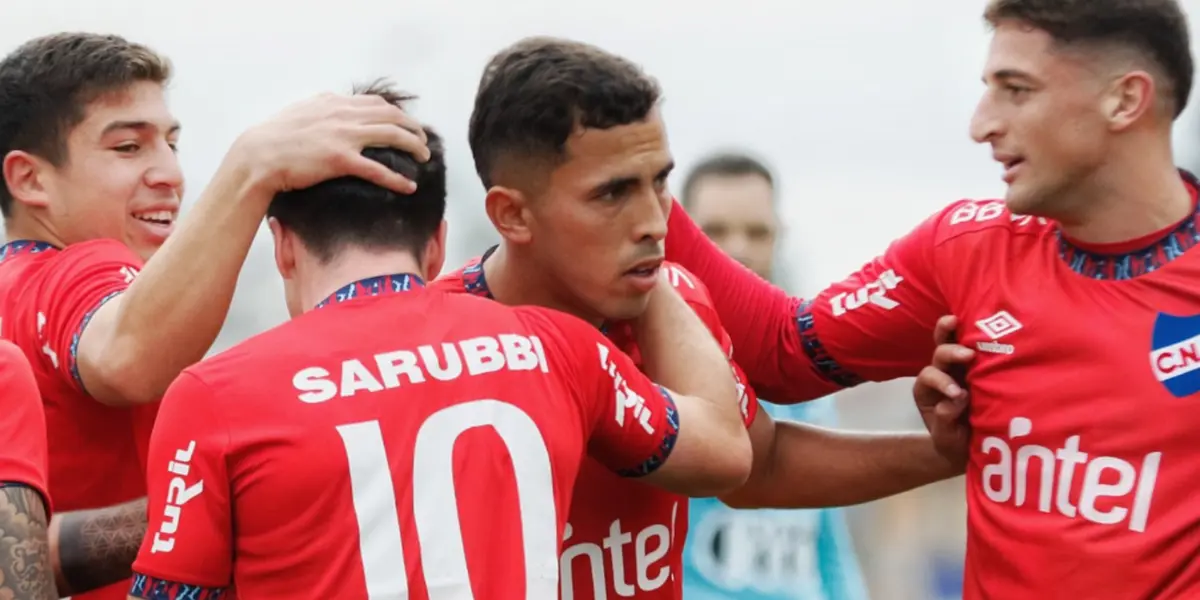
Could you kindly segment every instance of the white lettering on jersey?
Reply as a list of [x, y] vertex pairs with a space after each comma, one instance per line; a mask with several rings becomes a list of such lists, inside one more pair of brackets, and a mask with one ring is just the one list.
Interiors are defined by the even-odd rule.
[[693, 290], [696, 289], [696, 285], [688, 274], [678, 267], [672, 265], [667, 267], [665, 272], [669, 283], [675, 288], [680, 288], [682, 284]]
[[830, 300], [833, 316], [841, 316], [868, 303], [890, 311], [901, 304], [897, 301], [887, 296], [887, 292], [896, 288], [905, 279], [895, 273], [891, 268], [881, 273], [877, 281], [871, 282], [851, 293], [839, 293]]
[[[608, 535], [598, 543], [584, 542], [567, 545], [574, 533], [572, 525], [568, 523], [564, 532], [564, 548], [560, 557], [561, 581], [561, 600], [574, 600], [576, 587], [573, 578], [574, 560], [581, 559], [586, 561], [592, 574], [591, 591], [583, 596], [598, 599], [609, 598], [610, 591], [621, 597], [635, 597], [637, 593], [657, 590], [671, 580], [670, 561], [664, 559], [669, 556], [674, 539], [674, 529], [678, 503], [672, 506], [671, 525], [653, 524], [635, 533], [624, 531], [620, 518], [610, 524]], [[627, 544], [632, 546], [635, 572], [630, 574], [625, 573]], [[609, 560], [605, 561], [605, 550]]]
[[350, 397], [360, 393], [373, 393], [406, 385], [423, 383], [429, 380], [448, 381], [465, 376], [479, 376], [504, 370], [515, 371], [541, 370], [544, 374], [550, 372], [542, 343], [538, 337], [513, 334], [499, 334], [434, 345], [422, 345], [413, 350], [397, 350], [377, 354], [364, 361], [354, 358], [342, 362], [339, 373], [332, 374], [325, 368], [316, 366], [305, 368], [294, 374], [292, 382], [300, 401], [311, 404], [325, 402], [336, 397]]
[[615, 362], [610, 360], [610, 353], [606, 345], [602, 343], [597, 343], [601, 368], [607, 372], [613, 380], [615, 395], [615, 421], [624, 427], [626, 414], [631, 412], [634, 419], [649, 435], [656, 432], [650, 422], [651, 412], [644, 399], [629, 387], [627, 381], [619, 371]]
[[37, 312], [37, 330], [39, 338], [43, 341], [42, 351], [50, 360], [54, 368], [58, 368], [59, 364], [58, 358], [56, 353], [51, 347], [49, 342], [45, 341], [44, 332], [45, 325], [47, 324], [47, 318], [43, 312]]
[[1200, 368], [1200, 334], [1164, 347], [1155, 349], [1150, 352], [1150, 359], [1152, 368], [1157, 380], [1161, 382], [1180, 376]]
[[[982, 223], [996, 219], [1005, 213], [1005, 203], [1001, 201], [990, 201], [986, 202], [972, 202], [961, 205], [950, 215], [950, 226], [966, 223]], [[1040, 225], [1048, 225], [1048, 220], [1043, 217], [1036, 217], [1029, 215], [1010, 214], [1010, 221], [1020, 226], [1024, 226], [1035, 222]]]
[[133, 282], [140, 273], [139, 269], [129, 266], [122, 266], [119, 271], [123, 278], [124, 284], [129, 284]]
[[188, 487], [186, 478], [190, 472], [191, 461], [197, 444], [193, 439], [185, 449], [178, 449], [173, 460], [167, 463], [167, 471], [174, 475], [169, 484], [162, 524], [153, 537], [151, 553], [171, 552], [175, 544], [174, 535], [177, 531], [183, 508], [186, 503], [203, 492], [204, 484], [202, 479]]
[[[1079, 517], [1098, 524], [1112, 525], [1127, 521], [1127, 528], [1136, 532], [1145, 532], [1162, 454], [1154, 451], [1142, 457], [1140, 468], [1120, 458], [1104, 456], [1092, 456], [1080, 450], [1080, 435], [1072, 435], [1057, 449], [1036, 445], [1016, 445], [1011, 442], [1032, 433], [1032, 423], [1029, 418], [1015, 417], [1009, 424], [1008, 440], [993, 436], [982, 439], [982, 452], [997, 459], [982, 468], [982, 485], [987, 497], [998, 504], [1011, 502], [1018, 507], [1026, 505], [1030, 475], [1038, 479], [1037, 509], [1044, 513], [1056, 512], [1069, 518]], [[1078, 473], [1084, 478], [1078, 499], [1071, 499], [1072, 484]], [[1038, 467], [1030, 466], [1035, 459]]]
[[[551, 460], [544, 437], [533, 419], [516, 405], [492, 399], [482, 399], [449, 406], [429, 416], [419, 427], [413, 448], [398, 453], [412, 456], [412, 480], [413, 520], [421, 557], [421, 565], [430, 600], [472, 599], [472, 582], [469, 574], [458, 507], [459, 490], [469, 494], [479, 492], [462, 479], [472, 473], [470, 468], [456, 476], [454, 447], [462, 433], [480, 427], [490, 427], [500, 438], [511, 459], [519, 510], [526, 596], [530, 598], [553, 598], [558, 585], [558, 561], [557, 516]], [[383, 429], [377, 420], [338, 426], [348, 459], [351, 495], [358, 526], [360, 553], [366, 584], [366, 598], [406, 598], [409, 587], [391, 466], [388, 461]], [[479, 539], [489, 540], [487, 532], [472, 532]]]

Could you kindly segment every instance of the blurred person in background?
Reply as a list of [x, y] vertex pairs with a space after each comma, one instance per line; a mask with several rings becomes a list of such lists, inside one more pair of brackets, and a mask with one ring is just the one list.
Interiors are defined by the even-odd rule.
[[[866, 589], [843, 512], [839, 509], [782, 510], [778, 509], [734, 510], [715, 498], [694, 499], [690, 505], [689, 534], [684, 553], [684, 593], [689, 600], [715, 600], [725, 598], [753, 600], [854, 600], [866, 598]], [[781, 230], [774, 175], [764, 163], [745, 153], [732, 152], [712, 155], [704, 159], [687, 175], [679, 201], [705, 233], [726, 253], [768, 281], [778, 282], [775, 259]], [[774, 417], [825, 426], [836, 426], [837, 418], [832, 396], [794, 405], [772, 405], [767, 398], [760, 406]]]

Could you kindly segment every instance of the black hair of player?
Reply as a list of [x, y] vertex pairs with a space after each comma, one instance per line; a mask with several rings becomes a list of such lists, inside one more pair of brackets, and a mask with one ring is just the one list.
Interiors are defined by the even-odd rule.
[[[411, 194], [402, 194], [356, 177], [345, 177], [329, 180], [307, 188], [276, 194], [266, 214], [296, 234], [308, 250], [324, 263], [332, 261], [340, 250], [350, 247], [378, 250], [407, 250], [420, 259], [428, 242], [435, 235], [444, 217], [446, 202], [446, 169], [442, 139], [431, 128], [424, 128], [430, 155], [428, 162], [421, 163], [409, 153], [390, 148], [367, 148], [362, 154], [415, 181], [418, 189]], [[368, 86], [355, 89], [355, 93], [378, 95], [400, 108], [416, 97], [395, 90], [386, 81], [380, 80]]]
[[765, 180], [773, 190], [775, 186], [775, 179], [771, 171], [764, 162], [747, 153], [730, 151], [710, 155], [703, 159], [690, 170], [685, 180], [680, 199], [681, 204], [687, 209], [691, 208], [695, 190], [699, 183], [707, 177], [727, 177], [758, 176]]
[[1190, 37], [1187, 18], [1178, 0], [990, 0], [983, 15], [988, 26], [994, 27], [1005, 21], [1014, 21], [1026, 24], [1046, 32], [1059, 44], [1065, 46], [1080, 46], [1109, 47], [1135, 50], [1148, 59], [1162, 73], [1154, 73], [1161, 95], [1173, 117], [1178, 117], [1187, 106], [1194, 78], [1194, 63], [1190, 48]]
[[[36, 38], [26, 42], [0, 60], [0, 159], [17, 149], [39, 156], [58, 167], [68, 161], [67, 139], [72, 129], [85, 119], [88, 105], [102, 95], [123, 90], [131, 85], [145, 81], [165, 85], [171, 78], [172, 66], [166, 58], [145, 46], [131, 42], [119, 36], [79, 32], [67, 32]], [[0, 214], [11, 216], [13, 197], [6, 183], [0, 187]]]
[[538, 162], [556, 166], [565, 160], [565, 147], [569, 136], [579, 128], [604, 129], [644, 121], [659, 101], [661, 94], [659, 84], [634, 63], [594, 46], [576, 41], [547, 37], [531, 37], [519, 41], [498, 53], [488, 63], [481, 78], [469, 124], [469, 141], [477, 172], [485, 188], [490, 188], [510, 160]]

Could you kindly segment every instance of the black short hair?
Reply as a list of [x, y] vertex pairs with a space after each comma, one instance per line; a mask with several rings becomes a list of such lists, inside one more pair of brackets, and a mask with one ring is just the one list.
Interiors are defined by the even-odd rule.
[[579, 128], [604, 129], [644, 121], [657, 103], [661, 94], [658, 84], [637, 65], [621, 57], [585, 43], [548, 37], [524, 38], [491, 58], [482, 75], [469, 125], [469, 140], [477, 172], [485, 188], [493, 185], [497, 170], [509, 159], [543, 160], [557, 166], [565, 157], [565, 146], [569, 136]]
[[[166, 58], [145, 46], [131, 42], [119, 36], [77, 32], [67, 32], [36, 38], [25, 43], [0, 60], [0, 159], [15, 150], [30, 152], [60, 167], [67, 159], [67, 136], [86, 116], [86, 108], [96, 98], [106, 93], [120, 91], [136, 83], [147, 81], [166, 85], [171, 76], [171, 64]], [[0, 188], [0, 214], [11, 215], [13, 199], [6, 182]]]
[[1160, 69], [1166, 81], [1158, 81], [1175, 117], [1182, 113], [1188, 102], [1193, 82], [1194, 68], [1187, 17], [1177, 0], [990, 0], [983, 16], [988, 25], [994, 27], [1005, 21], [1014, 21], [1026, 24], [1046, 32], [1059, 44], [1068, 45], [1084, 44], [1123, 47], [1138, 51]]
[[734, 177], [752, 175], [762, 177], [774, 189], [775, 180], [773, 175], [765, 163], [747, 153], [739, 152], [722, 152], [705, 157], [688, 173], [683, 186], [680, 201], [685, 208], [691, 208], [695, 188], [704, 177], [715, 176]]
[[[432, 129], [424, 128], [431, 156], [427, 162], [421, 163], [409, 153], [390, 148], [367, 148], [363, 154], [416, 182], [418, 190], [407, 196], [356, 177], [345, 177], [329, 180], [307, 188], [276, 194], [268, 209], [267, 216], [277, 219], [281, 225], [295, 232], [310, 252], [323, 262], [330, 262], [341, 249], [349, 246], [386, 250], [407, 250], [419, 257], [443, 220], [446, 203], [446, 169], [442, 140]], [[379, 80], [367, 87], [356, 89], [354, 93], [378, 95], [400, 107], [416, 97], [398, 92], [385, 82]]]

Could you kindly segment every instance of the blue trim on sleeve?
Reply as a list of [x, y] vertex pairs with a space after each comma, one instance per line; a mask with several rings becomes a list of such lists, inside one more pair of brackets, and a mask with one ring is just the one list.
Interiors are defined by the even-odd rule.
[[673, 450], [678, 437], [680, 423], [676, 405], [670, 394], [661, 386], [657, 387], [663, 398], [665, 414], [664, 425], [666, 430], [658, 447], [653, 455], [636, 467], [619, 471], [618, 474], [624, 477], [641, 477], [652, 473], [662, 466]]

